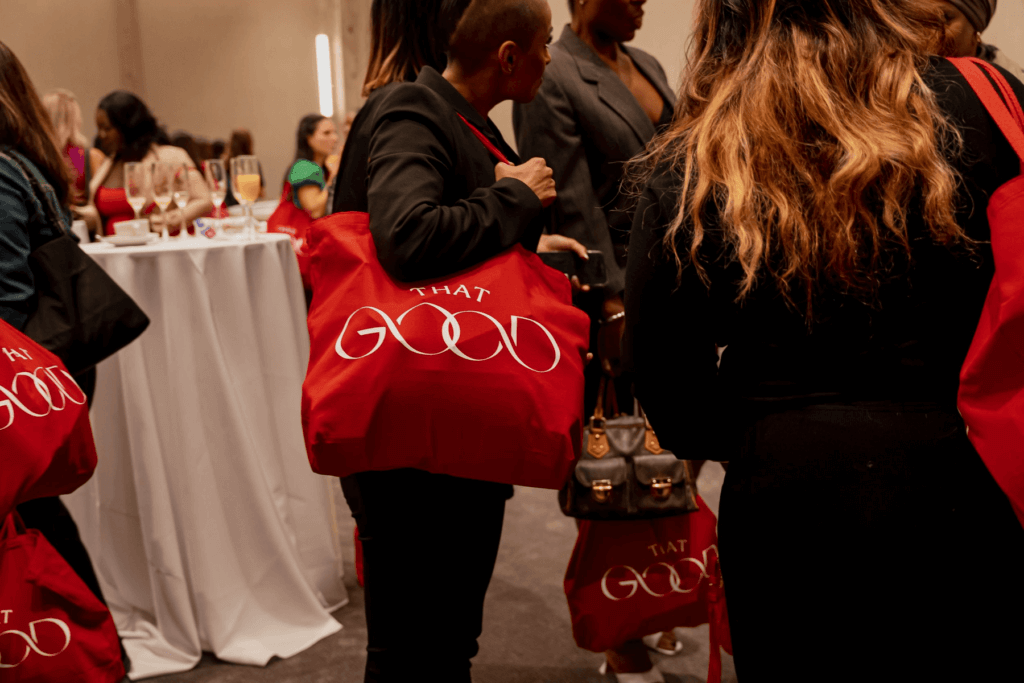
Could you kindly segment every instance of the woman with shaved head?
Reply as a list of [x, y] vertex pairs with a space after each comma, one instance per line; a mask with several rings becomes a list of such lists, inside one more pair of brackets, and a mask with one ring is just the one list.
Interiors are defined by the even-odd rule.
[[[539, 247], [585, 249], [573, 240], [542, 238], [546, 208], [556, 197], [551, 171], [541, 158], [520, 163], [487, 115], [502, 100], [529, 101], [538, 90], [546, 65], [551, 16], [546, 0], [478, 0], [458, 2], [374, 1], [374, 43], [366, 87], [372, 91], [347, 140], [339, 172], [333, 210], [367, 212], [379, 260], [394, 280], [410, 282], [445, 276], [480, 263], [517, 244], [535, 250]], [[342, 479], [342, 489], [357, 522], [364, 552], [368, 652], [365, 679], [368, 683], [426, 681], [468, 683], [482, 625], [483, 605], [499, 546], [506, 500], [513, 494], [511, 486], [406, 469], [360, 472]], [[498, 163], [480, 137], [502, 152], [512, 164]]]

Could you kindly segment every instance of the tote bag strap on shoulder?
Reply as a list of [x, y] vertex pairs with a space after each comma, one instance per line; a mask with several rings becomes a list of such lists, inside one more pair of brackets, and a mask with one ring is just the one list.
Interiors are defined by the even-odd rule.
[[997, 69], [985, 61], [974, 58], [947, 58], [966, 79], [1021, 160], [1024, 174], [1024, 112], [1010, 85]]
[[487, 148], [490, 153], [502, 163], [512, 165], [505, 155], [480, 131], [467, 120], [461, 113], [457, 113], [458, 116], [465, 124], [483, 144]]

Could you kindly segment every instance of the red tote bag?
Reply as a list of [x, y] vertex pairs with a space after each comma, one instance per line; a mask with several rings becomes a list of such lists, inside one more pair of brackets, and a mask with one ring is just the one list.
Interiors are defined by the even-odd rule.
[[286, 181], [279, 204], [267, 221], [267, 232], [287, 234], [291, 241], [293, 249], [296, 255], [303, 284], [305, 289], [310, 290], [311, 286], [309, 271], [309, 265], [310, 259], [307, 247], [307, 235], [311, 220], [310, 215], [304, 210], [295, 205], [291, 185]]
[[564, 585], [571, 616], [574, 637], [579, 647], [596, 652], [602, 652], [650, 634], [710, 623], [710, 650], [709, 683], [721, 681], [721, 647], [732, 652], [717, 547], [716, 518], [698, 495], [699, 510], [695, 512], [661, 519], [638, 521], [581, 521], [578, 539], [568, 566]]
[[85, 395], [67, 372], [58, 358], [7, 323], [0, 319], [0, 515], [6, 516], [17, 504], [32, 499], [71, 493], [88, 480], [95, 469], [97, 460]]
[[310, 360], [303, 388], [302, 420], [310, 464], [317, 473], [344, 476], [363, 471], [410, 468], [474, 479], [554, 489], [562, 486], [581, 448], [584, 365], [590, 324], [585, 314], [572, 306], [570, 284], [564, 276], [518, 245], [479, 265], [446, 278], [416, 283], [394, 282], [379, 264], [365, 213], [338, 213], [316, 221], [311, 230], [313, 301], [309, 312]]
[[17, 513], [7, 516], [0, 529], [0, 679], [6, 683], [112, 683], [122, 680], [125, 676], [116, 629], [108, 608], [100, 602], [38, 530], [25, 530]]
[[995, 274], [988, 293], [980, 321], [961, 372], [958, 405], [968, 430], [968, 436], [998, 484], [1008, 497], [1020, 521], [1024, 525], [1024, 111], [1004, 77], [987, 62], [971, 58], [949, 59], [963, 74], [1021, 159], [1022, 174], [999, 188], [991, 197], [987, 208], [995, 266]]
[[[571, 287], [564, 275], [544, 265], [538, 256], [517, 245], [487, 261], [451, 276], [412, 284], [393, 281], [379, 264], [366, 213], [347, 211], [314, 221], [309, 232], [313, 297], [309, 313], [310, 361], [303, 387], [302, 420], [310, 464], [317, 473], [341, 476], [367, 471], [409, 468], [479, 480], [560, 490], [581, 450], [584, 363], [589, 339], [589, 318], [571, 303]], [[509, 163], [496, 147], [460, 115], [462, 120], [497, 160]]]

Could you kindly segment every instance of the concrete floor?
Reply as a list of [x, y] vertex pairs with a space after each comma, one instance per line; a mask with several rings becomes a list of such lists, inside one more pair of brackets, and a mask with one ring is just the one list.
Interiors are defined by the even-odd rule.
[[[473, 667], [474, 683], [612, 683], [614, 677], [597, 674], [603, 656], [579, 649], [573, 641], [562, 581], [576, 537], [574, 521], [560, 514], [553, 491], [518, 488], [513, 499], [509, 501], [499, 557], [486, 602], [484, 631]], [[355, 580], [352, 540], [353, 523], [342, 496], [338, 495], [345, 564], [345, 581], [352, 601], [333, 615], [344, 625], [343, 630], [288, 660], [274, 660], [262, 668], [225, 664], [207, 653], [193, 672], [148, 679], [160, 683], [361, 683], [366, 635], [362, 592]], [[706, 626], [682, 630], [684, 651], [674, 658], [652, 654], [668, 683], [702, 683], [707, 680], [708, 632]], [[698, 487], [709, 506], [716, 512], [723, 475], [720, 465], [708, 463], [701, 474]], [[723, 653], [723, 683], [737, 682], [731, 658]]]

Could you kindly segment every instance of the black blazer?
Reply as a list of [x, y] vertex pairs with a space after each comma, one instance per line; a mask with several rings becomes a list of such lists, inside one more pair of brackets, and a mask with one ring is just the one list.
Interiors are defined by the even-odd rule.
[[495, 182], [496, 160], [458, 115], [463, 116], [494, 143], [513, 164], [519, 160], [491, 122], [480, 115], [436, 70], [426, 66], [414, 83], [393, 84], [375, 91], [353, 123], [336, 180], [332, 211], [369, 211], [370, 227], [381, 263], [391, 276], [401, 281], [415, 281], [445, 276], [481, 262], [518, 243], [534, 251], [543, 228], [544, 211], [539, 199], [527, 185], [513, 178]]
[[[523, 158], [542, 157], [553, 170], [558, 193], [553, 221], [556, 232], [575, 238], [588, 248], [605, 253], [610, 291], [619, 292], [624, 288], [624, 250], [619, 246], [619, 259], [613, 258], [616, 246], [626, 244], [631, 223], [632, 200], [620, 193], [624, 164], [640, 152], [656, 133], [656, 128], [626, 85], [567, 25], [557, 42], [550, 47], [551, 59], [536, 97], [530, 104], [513, 106], [513, 120], [518, 148]], [[660, 63], [652, 56], [635, 48], [623, 46], [638, 68], [655, 87], [669, 106], [674, 108], [675, 98]]]

